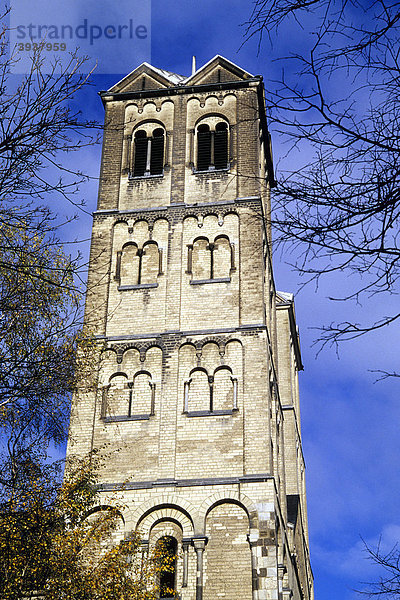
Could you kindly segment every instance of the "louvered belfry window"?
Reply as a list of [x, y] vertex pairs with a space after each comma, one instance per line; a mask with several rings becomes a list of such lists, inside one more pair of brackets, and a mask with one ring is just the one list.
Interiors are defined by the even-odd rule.
[[204, 123], [200, 124], [197, 128], [197, 171], [206, 171], [228, 169], [228, 126], [226, 122], [218, 122], [215, 126]]
[[164, 132], [162, 128], [158, 128], [153, 131], [153, 136], [151, 140], [150, 171], [151, 175], [159, 175], [163, 173], [164, 146]]
[[134, 140], [134, 154], [133, 177], [139, 177], [163, 174], [164, 160], [164, 130], [159, 127], [153, 131], [151, 136], [148, 136], [145, 130], [141, 129], [135, 133]]
[[197, 132], [198, 153], [197, 158], [197, 170], [202, 171], [208, 170], [211, 165], [211, 132], [209, 127], [207, 124], [199, 125]]
[[221, 122], [216, 124], [215, 130], [214, 153], [214, 164], [216, 169], [226, 169], [228, 165], [228, 132], [227, 123]]
[[134, 176], [144, 176], [146, 170], [147, 154], [147, 147], [148, 141], [147, 136], [145, 131], [141, 130], [136, 132], [134, 140]]

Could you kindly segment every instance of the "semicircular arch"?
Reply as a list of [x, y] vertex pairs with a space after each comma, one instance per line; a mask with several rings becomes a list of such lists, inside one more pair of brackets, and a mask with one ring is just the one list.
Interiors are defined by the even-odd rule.
[[188, 517], [193, 523], [197, 521], [198, 513], [197, 507], [184, 498], [175, 494], [170, 494], [166, 493], [157, 496], [142, 503], [131, 511], [129, 521], [134, 529], [140, 521], [157, 507], [169, 506], [173, 506], [177, 508], [187, 515]]
[[203, 115], [199, 118], [197, 120], [195, 123], [195, 127], [197, 127], [202, 124], [207, 124], [207, 121], [211, 121], [210, 120], [214, 123], [215, 120], [220, 119], [225, 122], [229, 127], [229, 121], [227, 117], [222, 113], [212, 111], [214, 112], [207, 112], [207, 114]]
[[136, 530], [140, 532], [146, 538], [150, 537], [151, 531], [160, 523], [166, 523], [171, 522], [176, 524], [181, 529], [183, 537], [191, 537], [194, 531], [193, 524], [188, 515], [183, 512], [179, 508], [172, 505], [168, 506], [156, 507], [152, 511], [138, 523]]
[[225, 490], [224, 491], [216, 492], [211, 496], [204, 500], [199, 509], [199, 518], [202, 522], [205, 530], [207, 516], [212, 509], [220, 504], [229, 503], [238, 505], [247, 513], [249, 520], [249, 528], [253, 529], [258, 527], [258, 516], [257, 509], [252, 500], [242, 493], [232, 491], [227, 495]]
[[[144, 511], [142, 515], [137, 518], [136, 523], [133, 523], [135, 529], [139, 531], [144, 535], [147, 535], [158, 522], [171, 520], [177, 523], [182, 529], [184, 537], [189, 537], [193, 535], [194, 529], [194, 522], [191, 514], [186, 508], [175, 502], [158, 503]], [[137, 514], [137, 510], [133, 515], [132, 514], [134, 521]], [[193, 507], [189, 507], [193, 510]]]

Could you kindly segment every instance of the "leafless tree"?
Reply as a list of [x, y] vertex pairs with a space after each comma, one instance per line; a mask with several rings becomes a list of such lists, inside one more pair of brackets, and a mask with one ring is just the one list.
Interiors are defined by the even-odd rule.
[[362, 590], [356, 590], [361, 595], [373, 598], [380, 598], [390, 600], [395, 600], [400, 598], [400, 551], [397, 545], [385, 552], [381, 548], [381, 543], [375, 549], [365, 544], [365, 550], [367, 559], [371, 561], [375, 566], [379, 567], [382, 574], [376, 581], [365, 583]]
[[278, 174], [278, 184], [274, 198], [274, 225], [279, 242], [289, 244], [297, 253], [294, 263], [306, 280], [317, 282], [322, 276], [337, 273], [351, 275], [352, 289], [332, 300], [355, 301], [360, 305], [381, 298], [381, 315], [369, 322], [360, 309], [360, 322], [347, 321], [328, 324], [321, 329], [319, 340], [321, 344], [336, 344], [394, 324], [400, 317], [400, 311], [386, 312], [384, 298], [399, 293], [400, 141], [400, 64], [399, 60], [400, 4], [394, 0], [367, 0], [361, 3], [355, 0], [255, 0], [252, 14], [247, 25], [247, 38], [258, 36], [260, 50], [266, 42], [265, 37], [274, 45], [283, 36], [297, 41], [297, 48], [287, 44], [290, 54], [277, 63], [282, 69], [280, 78], [267, 84], [267, 103], [271, 127], [290, 146], [284, 164], [290, 166]]
[[[52, 442], [60, 443], [65, 441], [69, 402], [73, 381], [75, 345], [81, 317], [80, 306], [80, 261], [63, 251], [57, 230], [61, 223], [56, 211], [61, 199], [77, 204], [78, 186], [88, 178], [83, 172], [70, 170], [65, 165], [66, 154], [96, 142], [98, 125], [86, 121], [72, 107], [72, 100], [86, 83], [88, 76], [79, 74], [86, 59], [71, 54], [68, 65], [55, 61], [48, 74], [43, 68], [43, 54], [40, 46], [33, 52], [30, 71], [19, 77], [12, 74], [14, 62], [18, 60], [18, 53], [10, 52], [7, 25], [0, 26], [0, 208], [0, 485], [14, 485], [18, 477], [23, 476], [23, 464], [29, 465]], [[7, 22], [4, 14], [0, 24]]]

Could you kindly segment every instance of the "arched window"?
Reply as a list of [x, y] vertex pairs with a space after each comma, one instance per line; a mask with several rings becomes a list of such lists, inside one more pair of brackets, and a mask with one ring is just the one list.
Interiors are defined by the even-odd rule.
[[213, 254], [213, 278], [225, 278], [230, 276], [232, 268], [232, 249], [228, 237], [219, 237], [214, 241]]
[[104, 388], [103, 405], [102, 413], [104, 417], [113, 416], [127, 415], [129, 407], [129, 393], [128, 379], [127, 374], [120, 372], [111, 375], [108, 386]]
[[207, 117], [206, 122], [202, 121], [197, 127], [196, 134], [197, 151], [196, 164], [197, 171], [225, 170], [229, 168], [228, 155], [228, 138], [229, 134], [228, 123], [224, 121], [219, 117]]
[[231, 369], [225, 367], [221, 367], [215, 371], [214, 377], [213, 410], [232, 410], [236, 408], [236, 395], [237, 393], [235, 380], [233, 379]]
[[134, 139], [133, 177], [139, 177], [157, 175], [163, 175], [164, 159], [164, 129], [160, 127], [154, 127], [154, 124], [146, 124], [134, 133]]
[[154, 401], [155, 385], [152, 381], [150, 373], [145, 371], [141, 371], [135, 374], [133, 382], [133, 389], [132, 398], [129, 409], [129, 417], [133, 414], [154, 414]]
[[160, 255], [158, 246], [156, 242], [151, 241], [145, 243], [143, 247], [143, 254], [141, 264], [141, 272], [140, 283], [143, 284], [152, 283], [156, 283], [160, 270]]
[[177, 540], [171, 536], [164, 536], [157, 542], [163, 555], [167, 559], [163, 562], [167, 568], [160, 573], [160, 599], [165, 599], [170, 598], [171, 600], [175, 598], [176, 584], [176, 578], [177, 546], [178, 548]]
[[212, 243], [207, 238], [203, 237], [195, 239], [193, 243], [188, 245], [187, 264], [187, 273], [192, 274], [192, 282], [213, 281], [229, 281], [232, 272], [235, 271], [234, 260], [234, 246], [230, 242], [228, 237], [224, 235], [216, 238]]
[[151, 175], [160, 175], [163, 173], [164, 155], [164, 130], [161, 128], [157, 128], [153, 131], [153, 135], [150, 140], [151, 148], [150, 169]]
[[134, 140], [134, 167], [133, 176], [144, 176], [146, 170], [147, 158], [147, 152], [148, 140], [147, 136], [146, 131], [140, 130], [135, 133]]
[[210, 387], [208, 375], [204, 369], [196, 369], [190, 374], [190, 378], [187, 383], [188, 397], [186, 401], [187, 405], [185, 408], [187, 412], [206, 411], [210, 411]]
[[191, 263], [192, 261], [191, 269], [192, 275], [194, 280], [203, 280], [211, 278], [211, 253], [208, 238], [198, 238], [193, 245]]
[[148, 419], [155, 414], [155, 397], [156, 385], [153, 381], [151, 375], [148, 371], [138, 371], [134, 376], [132, 381], [128, 381], [128, 377], [126, 373], [120, 372], [115, 373], [110, 377], [108, 385], [103, 388], [102, 408], [101, 417], [107, 422]]
[[207, 124], [203, 124], [198, 126], [197, 133], [197, 170], [202, 171], [209, 170], [211, 163], [211, 135], [210, 128]]
[[138, 255], [138, 246], [134, 243], [128, 243], [123, 246], [120, 261], [120, 273], [119, 278], [121, 286], [132, 285], [138, 284], [140, 278], [139, 274], [140, 270], [140, 258]]
[[213, 375], [209, 375], [207, 371], [202, 367], [197, 367], [190, 372], [189, 378], [184, 381], [184, 399], [183, 412], [191, 416], [202, 416], [206, 413], [221, 415], [231, 414], [238, 409], [238, 380], [232, 373], [232, 369], [228, 366], [219, 366], [215, 370]]

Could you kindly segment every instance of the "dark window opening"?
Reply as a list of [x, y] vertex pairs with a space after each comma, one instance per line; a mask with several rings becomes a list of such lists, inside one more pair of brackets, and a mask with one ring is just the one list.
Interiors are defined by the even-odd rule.
[[159, 128], [153, 132], [153, 137], [151, 141], [150, 171], [152, 175], [158, 175], [163, 173], [164, 144], [164, 133], [163, 129]]
[[221, 122], [216, 125], [215, 133], [214, 154], [214, 164], [216, 169], [226, 169], [228, 165], [228, 129], [226, 123]]
[[147, 156], [147, 146], [148, 142], [145, 130], [144, 132], [141, 130], [135, 133], [134, 148], [135, 153], [134, 160], [134, 176], [144, 176], [146, 168]]
[[164, 536], [159, 541], [161, 550], [165, 560], [163, 561], [166, 569], [161, 572], [160, 577], [160, 599], [173, 598], [176, 590], [176, 570], [177, 548], [177, 540], [171, 536]]
[[197, 170], [201, 171], [208, 170], [211, 164], [211, 133], [208, 125], [204, 124], [198, 127], [197, 134], [198, 138], [197, 140], [198, 144], [197, 165]]
[[137, 131], [134, 138], [134, 156], [133, 177], [139, 177], [154, 175], [162, 175], [164, 164], [164, 129], [158, 128], [153, 131], [152, 137], [148, 137], [144, 130]]

